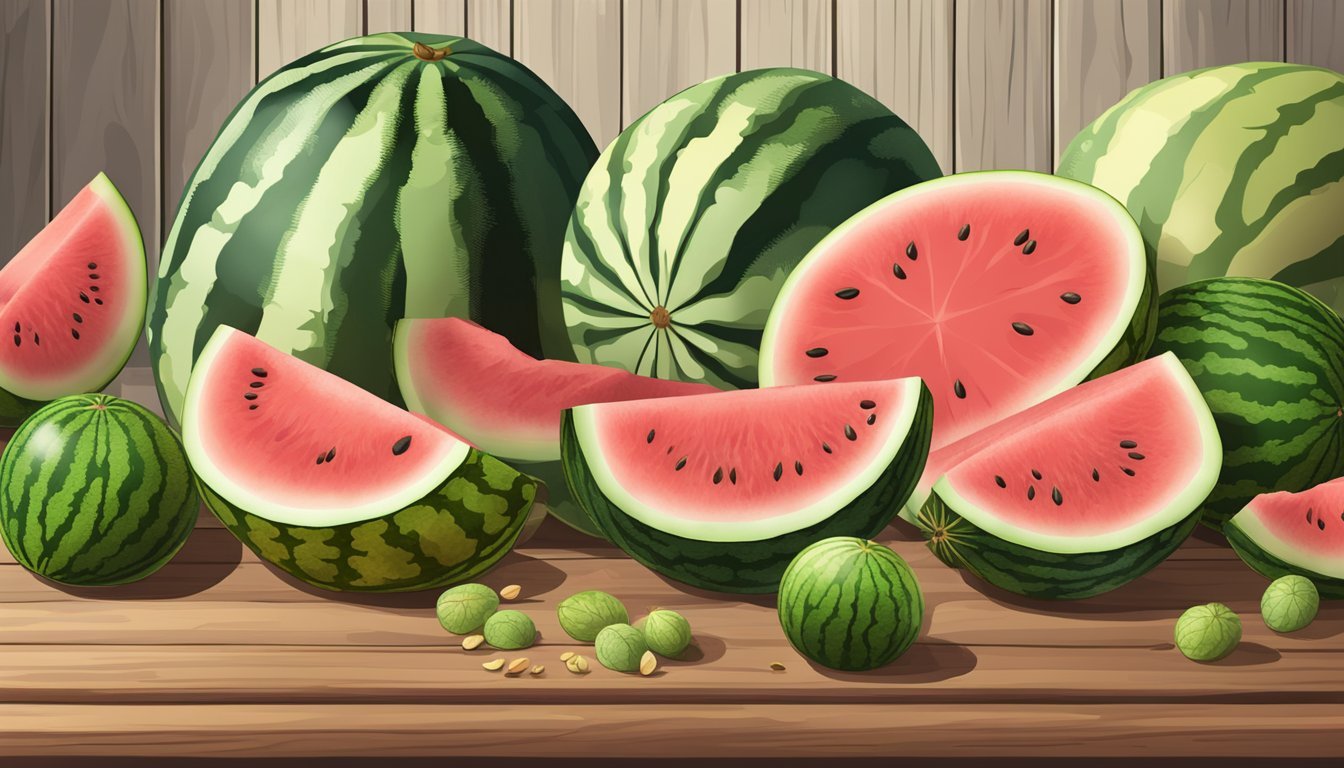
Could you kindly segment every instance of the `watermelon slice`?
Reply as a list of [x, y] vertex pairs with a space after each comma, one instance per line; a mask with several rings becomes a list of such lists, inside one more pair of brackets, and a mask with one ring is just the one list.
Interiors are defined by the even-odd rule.
[[1000, 588], [1032, 597], [1074, 599], [1100, 594], [1140, 576], [1165, 559], [1194, 530], [1200, 506], [1216, 483], [1223, 456], [1215, 423], [1205, 401], [1179, 359], [1168, 352], [1033, 407], [957, 445], [955, 462], [935, 484], [916, 521], [935, 554], [948, 565], [964, 568]]
[[1291, 574], [1298, 574], [1312, 581], [1322, 597], [1344, 600], [1344, 477], [1324, 483], [1299, 493], [1277, 492], [1257, 496], [1225, 526], [1224, 532], [1237, 554], [1256, 571], [1272, 579]]
[[1018, 170], [959, 174], [919, 184], [884, 198], [856, 215], [818, 244], [791, 275], [774, 304], [764, 332], [760, 374], [761, 385], [856, 381], [918, 375], [929, 385], [935, 401], [934, 449], [944, 446], [1080, 383], [1142, 359], [1152, 339], [1156, 306], [1152, 278], [1138, 227], [1120, 203], [1090, 186], [1049, 175]]
[[808, 544], [832, 536], [872, 537], [885, 526], [908, 495], [924, 464], [932, 422], [931, 395], [919, 379], [908, 379], [850, 383], [829, 387], [784, 387], [580, 406], [564, 412], [562, 447], [565, 470], [575, 496], [617, 545], [649, 568], [693, 586], [728, 592], [774, 592], [789, 561]]
[[409, 410], [428, 416], [475, 446], [547, 482], [546, 504], [551, 515], [590, 535], [601, 536], [591, 518], [570, 499], [559, 461], [561, 413], [567, 408], [592, 403], [710, 393], [719, 391], [708, 385], [654, 379], [603, 366], [551, 360], [537, 360], [516, 348], [504, 337], [462, 318], [404, 319], [395, 326], [393, 350], [398, 385]]
[[0, 345], [0, 426], [15, 426], [46, 402], [65, 395], [98, 392], [118, 375], [134, 348], [144, 319], [147, 286], [145, 252], [137, 222], [127, 203], [109, 179], [101, 172], [66, 205], [0, 272], [0, 326], [13, 338]]
[[428, 588], [463, 580], [483, 571], [508, 552], [526, 521], [536, 489], [535, 482], [467, 444], [428, 419], [407, 412], [338, 377], [284, 353], [240, 331], [222, 325], [207, 343], [189, 381], [183, 417], [183, 442], [206, 501], [221, 521], [257, 554], [303, 580], [328, 589], [384, 591]]

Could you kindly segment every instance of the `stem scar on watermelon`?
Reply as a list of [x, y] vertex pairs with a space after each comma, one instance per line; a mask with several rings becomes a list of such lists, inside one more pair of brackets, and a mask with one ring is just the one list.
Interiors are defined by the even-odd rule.
[[1272, 580], [1288, 574], [1300, 575], [1313, 582], [1323, 598], [1344, 599], [1344, 478], [1333, 480], [1298, 493], [1280, 492], [1259, 495], [1225, 524], [1224, 533], [1241, 559], [1259, 573]]
[[0, 348], [0, 426], [15, 426], [45, 403], [61, 396], [99, 391], [116, 377], [133, 351], [144, 319], [147, 288], [145, 252], [136, 218], [107, 175], [100, 173], [67, 204], [0, 272], [0, 326], [5, 332]]
[[432, 421], [405, 411], [333, 375], [286, 354], [242, 332], [223, 325], [209, 340], [189, 382], [183, 413], [183, 441], [205, 501], [226, 527], [261, 557], [301, 579], [328, 590], [395, 591], [431, 588], [465, 580], [486, 570], [510, 550], [528, 518], [537, 483], [490, 456], [477, 451]]

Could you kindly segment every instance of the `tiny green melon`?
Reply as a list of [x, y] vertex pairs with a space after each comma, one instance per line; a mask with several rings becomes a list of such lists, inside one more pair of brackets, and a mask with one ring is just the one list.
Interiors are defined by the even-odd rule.
[[436, 603], [436, 613], [441, 624], [446, 630], [455, 634], [466, 634], [479, 630], [489, 617], [496, 612], [500, 603], [499, 595], [489, 587], [475, 582], [452, 587], [441, 594]]
[[1229, 655], [1240, 642], [1242, 635], [1241, 619], [1223, 603], [1210, 603], [1191, 607], [1186, 610], [1177, 621], [1174, 633], [1175, 644], [1182, 654], [1191, 660], [1205, 662], [1216, 661]]
[[1303, 576], [1293, 574], [1281, 577], [1273, 581], [1264, 592], [1261, 602], [1261, 613], [1266, 626], [1275, 631], [1284, 633], [1297, 631], [1306, 627], [1315, 619], [1320, 606], [1320, 595], [1314, 584]]
[[665, 609], [655, 609], [634, 625], [642, 631], [649, 650], [668, 658], [675, 658], [681, 655], [689, 645], [692, 637], [690, 624], [679, 612]]
[[595, 653], [599, 662], [610, 670], [626, 673], [634, 673], [639, 671], [642, 657], [649, 650], [642, 632], [627, 623], [609, 625], [600, 631], [595, 640]]
[[608, 593], [597, 590], [587, 590], [570, 596], [562, 601], [557, 607], [557, 617], [563, 630], [574, 639], [583, 642], [593, 642], [603, 628], [615, 624], [627, 624], [629, 620], [628, 613], [621, 601]]
[[516, 610], [497, 611], [485, 621], [483, 631], [485, 641], [495, 648], [502, 650], [515, 650], [529, 647], [534, 644], [536, 636], [535, 624], [526, 614]]

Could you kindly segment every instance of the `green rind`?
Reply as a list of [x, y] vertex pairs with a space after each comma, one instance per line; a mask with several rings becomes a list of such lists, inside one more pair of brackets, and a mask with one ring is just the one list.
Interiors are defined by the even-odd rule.
[[635, 520], [612, 503], [601, 491], [580, 446], [569, 410], [562, 417], [562, 459], [573, 496], [586, 509], [609, 539], [642, 565], [672, 579], [707, 590], [737, 593], [768, 593], [776, 591], [788, 563], [809, 544], [833, 536], [852, 536], [870, 538], [883, 529], [908, 497], [923, 470], [932, 433], [932, 396], [922, 384], [915, 416], [904, 443], [879, 479], [831, 517], [805, 528], [763, 540], [731, 542], [706, 542], [669, 534]]
[[379, 592], [408, 591], [441, 587], [469, 579], [489, 569], [510, 551], [526, 523], [538, 487], [535, 481], [488, 455], [472, 450], [461, 466], [443, 484], [416, 503], [385, 517], [328, 527], [312, 527], [275, 523], [236, 507], [199, 482], [203, 500], [226, 527], [260, 557], [305, 582], [327, 590]]
[[19, 428], [0, 457], [0, 535], [18, 563], [42, 576], [61, 583], [84, 586], [121, 584], [144, 578], [168, 562], [186, 541], [196, 522], [199, 502], [182, 446], [175, 433], [153, 414], [135, 403], [99, 395], [81, 395], [59, 398], [38, 411]]
[[1218, 530], [1257, 495], [1278, 491], [1299, 492], [1344, 474], [1344, 419], [1340, 415], [1344, 399], [1344, 321], [1321, 301], [1289, 285], [1250, 278], [1215, 278], [1175, 288], [1160, 297], [1159, 330], [1150, 355], [1171, 351], [1180, 358], [1210, 405], [1224, 449], [1224, 463], [1220, 481], [1203, 506], [1203, 522]]
[[546, 496], [545, 500], [538, 499], [537, 503], [544, 506], [547, 514], [575, 530], [592, 537], [605, 540], [605, 536], [598, 525], [589, 514], [575, 499], [569, 487], [564, 470], [563, 462], [557, 460], [544, 462], [524, 462], [518, 461], [508, 462], [517, 469], [538, 479], [546, 487]]
[[865, 671], [884, 666], [902, 655], [919, 636], [925, 603], [916, 578], [906, 562], [888, 547], [848, 537], [839, 537], [815, 543], [804, 550], [790, 564], [781, 581], [778, 602], [778, 616], [787, 639], [802, 655], [827, 667], [847, 671]]
[[1102, 552], [1070, 554], [1053, 553], [1009, 542], [985, 532], [950, 508], [935, 491], [929, 496], [915, 523], [927, 540], [929, 549], [944, 563], [954, 568], [965, 569], [984, 581], [1007, 591], [1032, 598], [1066, 600], [1087, 598], [1115, 589], [1150, 571], [1174, 552], [1196, 527], [1200, 513], [1196, 511], [1161, 531], [1124, 547]]
[[1293, 574], [1299, 575], [1313, 582], [1322, 598], [1344, 600], [1344, 579], [1327, 576], [1290, 563], [1262, 548], [1243, 531], [1233, 518], [1223, 528], [1223, 533], [1238, 556], [1250, 567], [1270, 580]]

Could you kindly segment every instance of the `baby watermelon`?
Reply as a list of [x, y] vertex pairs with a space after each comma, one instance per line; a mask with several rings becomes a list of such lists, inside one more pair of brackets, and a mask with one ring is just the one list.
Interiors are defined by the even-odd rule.
[[1222, 529], [1238, 555], [1256, 571], [1272, 579], [1291, 574], [1302, 575], [1314, 583], [1322, 598], [1344, 599], [1344, 511], [1344, 478], [1330, 481], [1298, 493], [1280, 492], [1258, 495]]

